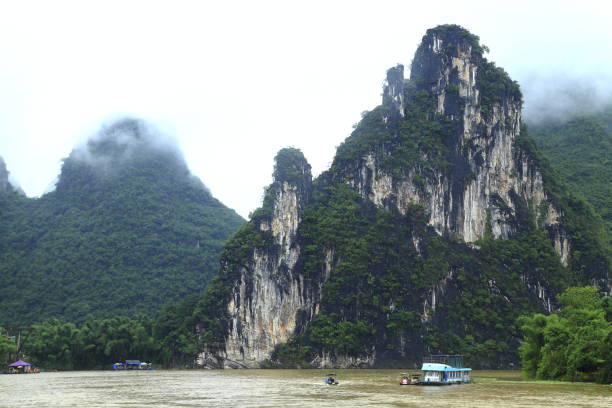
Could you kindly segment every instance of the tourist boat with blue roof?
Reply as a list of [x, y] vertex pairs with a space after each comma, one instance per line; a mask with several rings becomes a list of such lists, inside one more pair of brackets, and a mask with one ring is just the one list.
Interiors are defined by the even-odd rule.
[[470, 373], [472, 368], [467, 368], [463, 366], [463, 356], [459, 355], [432, 355], [425, 358], [422, 365], [423, 377], [418, 385], [442, 385], [465, 384], [471, 382]]

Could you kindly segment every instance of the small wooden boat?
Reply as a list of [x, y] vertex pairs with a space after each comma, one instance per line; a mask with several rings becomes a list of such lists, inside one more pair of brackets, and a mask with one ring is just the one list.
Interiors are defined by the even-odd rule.
[[326, 385], [338, 385], [339, 383], [337, 380], [336, 374], [335, 373], [331, 373], [326, 375], [325, 382]]
[[419, 385], [420, 383], [420, 374], [412, 374], [402, 373], [400, 379], [400, 385]]

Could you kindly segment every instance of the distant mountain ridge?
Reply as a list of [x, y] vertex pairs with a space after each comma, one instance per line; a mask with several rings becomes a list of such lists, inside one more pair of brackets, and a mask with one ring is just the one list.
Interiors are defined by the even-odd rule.
[[4, 232], [0, 237], [0, 325], [27, 325], [51, 316], [71, 321], [81, 321], [88, 315], [99, 318], [138, 313], [151, 314], [166, 302], [179, 300], [190, 294], [201, 292], [218, 266], [218, 256], [225, 241], [244, 220], [213, 197], [201, 181], [191, 174], [178, 148], [144, 122], [136, 119], [124, 119], [105, 127], [82, 147], [76, 149], [64, 161], [56, 189], [38, 199], [29, 199], [6, 187], [0, 194], [0, 224]]

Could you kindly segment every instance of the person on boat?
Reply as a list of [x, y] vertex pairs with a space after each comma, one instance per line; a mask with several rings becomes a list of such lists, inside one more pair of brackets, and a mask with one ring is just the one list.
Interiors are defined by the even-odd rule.
[[335, 377], [335, 374], [328, 374], [325, 381], [327, 385], [337, 385], [338, 383]]

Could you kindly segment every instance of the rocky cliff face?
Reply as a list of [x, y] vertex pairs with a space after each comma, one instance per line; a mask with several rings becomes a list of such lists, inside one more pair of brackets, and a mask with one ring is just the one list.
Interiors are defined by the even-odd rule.
[[[200, 365], [230, 368], [244, 367], [249, 368], [259, 367], [262, 361], [269, 359], [275, 347], [285, 342], [293, 336], [301, 323], [310, 320], [315, 313], [316, 297], [305, 278], [295, 268], [302, 249], [296, 238], [304, 206], [309, 202], [312, 179], [310, 167], [300, 152], [294, 149], [282, 149], [277, 156], [273, 182], [266, 192], [264, 208], [251, 221], [257, 232], [265, 239], [265, 244], [252, 250], [243, 264], [238, 269], [238, 276], [232, 289], [227, 309], [229, 320], [229, 333], [221, 350], [203, 352], [200, 357]], [[225, 263], [222, 273], [227, 273], [232, 266]]]
[[[416, 89], [410, 90], [404, 85], [403, 66], [389, 69], [383, 95], [383, 104], [387, 109], [385, 120], [394, 131], [406, 115], [406, 100], [411, 97], [408, 93], [425, 92], [433, 98], [434, 106], [430, 120], [448, 123], [455, 131], [447, 145], [450, 159], [449, 168], [426, 169], [418, 165], [406, 167], [401, 177], [395, 177], [380, 164], [386, 156], [393, 153], [385, 150], [365, 154], [347, 178], [348, 182], [357, 188], [362, 196], [379, 206], [405, 214], [410, 205], [419, 204], [428, 210], [430, 224], [441, 234], [460, 236], [465, 242], [474, 242], [483, 237], [488, 227], [495, 238], [509, 238], [521, 227], [517, 219], [522, 211], [529, 209], [532, 221], [542, 223], [548, 227], [556, 249], [563, 263], [567, 265], [572, 244], [560, 223], [562, 213], [545, 191], [541, 173], [531, 158], [515, 143], [521, 132], [521, 95], [509, 79], [507, 88], [490, 96], [491, 81], [500, 81], [502, 73], [490, 63], [483, 60], [481, 52], [470, 37], [457, 37], [456, 33], [430, 32], [417, 51], [413, 62], [410, 81]], [[429, 160], [427, 153], [421, 152], [422, 161]]]
[[[332, 167], [311, 184], [310, 169], [300, 152], [287, 148], [277, 155], [274, 182], [266, 192], [263, 207], [253, 214], [247, 228], [236, 235], [227, 246], [220, 277], [227, 291], [210, 292], [207, 305], [222, 305], [199, 325], [201, 339], [212, 339], [215, 328], [221, 326], [214, 341], [208, 341], [197, 361], [204, 367], [259, 367], [265, 362], [281, 366], [362, 367], [401, 363], [411, 367], [425, 352], [446, 353], [452, 349], [480, 361], [481, 367], [509, 367], [518, 361], [519, 334], [515, 322], [519, 315], [536, 311], [545, 312], [555, 309], [555, 295], [570, 284], [595, 282], [607, 291], [609, 262], [594, 240], [585, 240], [592, 221], [572, 209], [579, 206], [558, 186], [550, 186], [551, 175], [543, 169], [521, 123], [522, 98], [518, 85], [501, 69], [485, 59], [477, 38], [459, 26], [441, 26], [428, 31], [415, 55], [409, 81], [401, 64], [388, 70], [381, 105], [365, 115], [352, 134], [338, 149]], [[568, 216], [584, 218], [568, 224]]]

